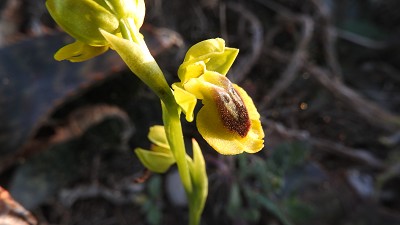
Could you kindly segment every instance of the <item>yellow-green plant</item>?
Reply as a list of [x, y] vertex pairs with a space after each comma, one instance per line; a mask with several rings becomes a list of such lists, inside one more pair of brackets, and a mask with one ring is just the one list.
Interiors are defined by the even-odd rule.
[[251, 99], [244, 90], [229, 80], [226, 75], [238, 53], [238, 49], [225, 47], [225, 40], [219, 38], [202, 41], [189, 49], [178, 71], [178, 75], [181, 81], [169, 86], [163, 73], [147, 47], [140, 30], [144, 20], [145, 12], [144, 0], [47, 0], [46, 5], [52, 17], [66, 32], [77, 40], [61, 49], [55, 54], [55, 60], [68, 60], [72, 62], [81, 62], [92, 58], [105, 52], [110, 48], [116, 51], [135, 75], [151, 88], [161, 100], [162, 110], [163, 126], [150, 127], [149, 138], [153, 144], [150, 150], [138, 148], [134, 151], [145, 167], [154, 172], [163, 173], [167, 171], [171, 165], [176, 164], [189, 201], [189, 224], [194, 225], [199, 224], [208, 191], [208, 182], [205, 163], [201, 150], [197, 143], [193, 138], [193, 157], [186, 154], [180, 117], [182, 111], [186, 116], [187, 121], [192, 122], [194, 118], [194, 109], [198, 99], [202, 101], [203, 106], [197, 114], [196, 121], [199, 132], [208, 143], [217, 151], [222, 154], [238, 154], [243, 152], [254, 153], [260, 151], [263, 147], [264, 134], [260, 121], [260, 116]]

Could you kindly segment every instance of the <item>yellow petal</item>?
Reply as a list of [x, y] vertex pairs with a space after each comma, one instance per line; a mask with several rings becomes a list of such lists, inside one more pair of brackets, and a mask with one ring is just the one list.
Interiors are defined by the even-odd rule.
[[184, 89], [190, 93], [192, 93], [195, 97], [199, 99], [203, 99], [212, 92], [216, 90], [216, 89], [220, 89], [220, 91], [223, 91], [223, 87], [221, 87], [221, 82], [217, 80], [222, 78], [225, 77], [216, 72], [210, 71], [206, 71], [203, 75], [198, 78], [193, 78], [189, 80], [183, 85]]
[[197, 101], [196, 97], [192, 94], [183, 89], [178, 83], [176, 83], [171, 86], [174, 90], [174, 96], [176, 101], [183, 111], [186, 116], [186, 120], [189, 122], [192, 122], [194, 118], [194, 109], [196, 105]]
[[192, 46], [188, 51], [185, 57], [184, 61], [180, 66], [178, 70], [178, 75], [182, 82], [184, 83], [191, 78], [197, 78], [199, 75], [196, 73], [188, 72], [193, 69], [190, 68], [194, 64], [201, 63], [205, 64], [206, 70], [213, 71], [217, 72], [225, 76], [236, 58], [239, 51], [238, 49], [225, 47], [225, 41], [219, 37], [214, 39], [209, 39], [198, 43]]
[[194, 45], [188, 50], [186, 56], [185, 54], [184, 62], [188, 62], [189, 61], [194, 60], [198, 61], [206, 59], [210, 57], [210, 55], [217, 53], [222, 53], [224, 50], [225, 46], [225, 42], [223, 39], [219, 38], [214, 38], [216, 39], [210, 39], [202, 41]]
[[180, 68], [180, 70], [178, 70], [178, 76], [183, 84], [187, 82], [188, 80], [192, 78], [196, 78], [202, 75], [206, 69], [206, 66], [204, 62], [203, 61], [199, 61], [191, 64], [189, 64], [185, 67]]

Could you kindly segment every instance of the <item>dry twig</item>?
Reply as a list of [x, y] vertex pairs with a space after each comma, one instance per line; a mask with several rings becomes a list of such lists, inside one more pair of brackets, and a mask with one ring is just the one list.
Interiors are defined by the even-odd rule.
[[263, 39], [263, 28], [261, 23], [257, 17], [252, 12], [247, 9], [242, 5], [234, 3], [227, 4], [227, 8], [241, 15], [244, 19], [250, 23], [250, 29], [252, 36], [248, 43], [252, 43], [251, 50], [251, 54], [249, 54], [244, 58], [236, 63], [234, 67], [230, 70], [233, 75], [230, 79], [235, 83], [239, 83], [244, 80], [247, 75], [251, 70], [252, 68], [257, 62], [262, 51]]
[[65, 124], [54, 126], [54, 134], [47, 137], [39, 138], [34, 138], [34, 137], [23, 146], [19, 154], [14, 154], [0, 159], [0, 173], [1, 173], [15, 164], [19, 159], [27, 157], [46, 149], [50, 146], [80, 137], [91, 127], [99, 124], [109, 118], [115, 118], [120, 120], [125, 128], [121, 134], [121, 145], [125, 146], [134, 129], [127, 114], [119, 108], [111, 105], [100, 104], [97, 105], [82, 107], [71, 113], [65, 122]]
[[4, 189], [0, 186], [0, 224], [3, 225], [34, 225], [38, 224], [37, 220], [33, 215], [17, 202], [13, 199], [9, 192]]
[[302, 28], [301, 34], [301, 38], [297, 46], [295, 51], [292, 56], [288, 65], [278, 81], [274, 85], [272, 89], [269, 92], [263, 99], [260, 105], [260, 109], [266, 108], [272, 100], [276, 98], [286, 90], [292, 83], [295, 79], [302, 65], [307, 57], [307, 49], [309, 44], [312, 37], [314, 26], [312, 19], [306, 16], [295, 16], [297, 17], [292, 17], [295, 21], [300, 23]]
[[329, 68], [332, 72], [332, 75], [338, 79], [342, 79], [342, 73], [340, 64], [337, 57], [335, 45], [336, 47], [337, 34], [334, 29], [332, 23], [332, 19], [331, 14], [326, 2], [319, 0], [310, 0], [316, 7], [320, 17], [319, 20], [320, 20], [319, 25], [321, 25], [322, 35], [323, 45], [325, 56], [326, 61]]
[[[369, 100], [365, 98], [355, 91], [337, 79], [331, 78], [332, 77], [329, 72], [314, 64], [310, 62], [302, 65], [302, 69], [313, 77], [320, 84], [348, 106], [351, 109], [356, 112], [370, 123], [370, 124], [388, 131], [395, 131], [400, 129], [400, 117], [397, 115], [385, 110], [380, 106]], [[271, 49], [269, 52], [272, 57], [277, 60], [285, 63], [291, 59], [289, 55], [280, 50], [276, 49]]]
[[357, 149], [351, 148], [335, 142], [329, 140], [311, 137], [307, 131], [301, 130], [290, 129], [286, 127], [282, 124], [268, 119], [263, 119], [262, 123], [274, 132], [275, 132], [287, 139], [292, 139], [304, 141], [308, 141], [317, 150], [324, 151], [328, 153], [356, 161], [364, 164], [374, 169], [382, 170], [386, 168], [383, 162], [375, 157], [367, 151], [363, 149]]
[[366, 48], [377, 50], [386, 49], [389, 45], [389, 43], [382, 41], [377, 41], [360, 35], [352, 32], [341, 29], [340, 29], [335, 28], [334, 31], [337, 35], [340, 38]]
[[120, 205], [129, 204], [135, 201], [144, 187], [143, 184], [135, 183], [133, 177], [127, 177], [121, 181], [116, 184], [113, 188], [106, 187], [101, 185], [97, 183], [93, 183], [88, 185], [81, 185], [70, 189], [66, 189], [62, 190], [59, 196], [59, 199], [62, 204], [69, 207], [73, 205], [76, 202], [83, 199], [94, 198], [98, 197], [103, 198], [108, 201], [116, 205]]

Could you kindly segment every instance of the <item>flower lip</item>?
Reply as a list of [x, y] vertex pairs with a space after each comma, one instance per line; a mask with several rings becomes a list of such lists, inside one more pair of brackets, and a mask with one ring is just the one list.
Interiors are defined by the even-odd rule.
[[248, 112], [243, 100], [237, 91], [233, 87], [229, 82], [227, 89], [228, 90], [220, 91], [217, 90], [213, 97], [215, 101], [217, 110], [222, 121], [224, 126], [230, 131], [236, 133], [243, 138], [247, 135], [250, 129], [251, 124]]
[[264, 134], [260, 120], [260, 116], [253, 102], [246, 92], [238, 86], [230, 82], [228, 78], [216, 72], [208, 71], [198, 78], [191, 78], [183, 87], [188, 92], [192, 94], [198, 99], [202, 100], [203, 105], [197, 114], [196, 119], [196, 124], [200, 133], [207, 142], [217, 151], [222, 154], [230, 155], [237, 154], [244, 152], [253, 153], [257, 152], [263, 148], [263, 142]]
[[[209, 95], [202, 100], [203, 106], [198, 113], [196, 119], [196, 124], [199, 131], [208, 144], [221, 154], [228, 155], [233, 155], [245, 152], [250, 153], [255, 153], [259, 151], [263, 148], [264, 134], [261, 124], [260, 117], [252, 100], [243, 89], [236, 85], [232, 84], [235, 90], [240, 96], [246, 108], [247, 113], [249, 117], [250, 127], [245, 136], [241, 136], [235, 131], [229, 130], [221, 118], [220, 113], [213, 96], [213, 92], [208, 91]], [[246, 132], [246, 128], [241, 128], [245, 132]], [[235, 129], [240, 130], [239, 127]]]

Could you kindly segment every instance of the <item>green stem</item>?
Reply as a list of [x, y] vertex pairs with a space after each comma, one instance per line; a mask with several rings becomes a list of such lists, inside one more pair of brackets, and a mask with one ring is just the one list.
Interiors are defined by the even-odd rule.
[[190, 176], [188, 164], [186, 158], [186, 153], [183, 136], [181, 123], [180, 120], [180, 114], [178, 106], [176, 103], [172, 104], [165, 104], [165, 102], [162, 106], [163, 112], [163, 119], [167, 137], [171, 150], [175, 158], [178, 168], [182, 183], [184, 187], [188, 197], [188, 199], [193, 189]]
[[[121, 20], [121, 31], [123, 38], [132, 41], [140, 46], [141, 50], [141, 55], [138, 56], [127, 54], [126, 53], [122, 46], [114, 46], [114, 47], [134, 73], [160, 97], [162, 103], [163, 115], [163, 121], [169, 145], [175, 159], [182, 182], [188, 198], [189, 199], [193, 193], [193, 189], [191, 179], [188, 163], [186, 159], [186, 153], [180, 117], [180, 109], [175, 100], [173, 93], [165, 79], [165, 77], [158, 65], [150, 53], [144, 41], [132, 28], [132, 21], [125, 20]], [[201, 217], [195, 213], [194, 207], [192, 201], [188, 200], [192, 203], [189, 204], [190, 212], [190, 225], [198, 225]], [[144, 62], [137, 66], [137, 63], [132, 56], [136, 57]]]
[[104, 32], [103, 35], [110, 44], [114, 50], [116, 50], [121, 57], [131, 70], [133, 72], [148, 86], [152, 89], [163, 102], [167, 105], [176, 105], [176, 103], [172, 91], [167, 82], [163, 73], [155, 60], [151, 54], [145, 42], [138, 31], [132, 30], [130, 25], [129, 20], [120, 20], [121, 26], [120, 26], [122, 37], [122, 39], [114, 35]]
[[201, 213], [202, 211], [199, 212], [195, 206], [190, 206], [189, 209], [189, 225], [199, 225], [200, 223], [200, 219]]

